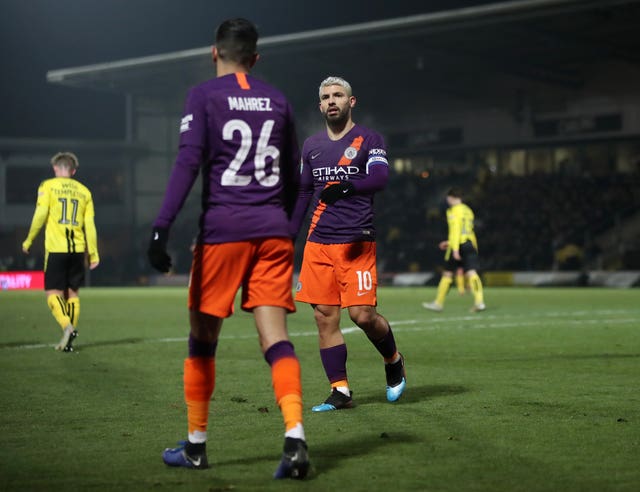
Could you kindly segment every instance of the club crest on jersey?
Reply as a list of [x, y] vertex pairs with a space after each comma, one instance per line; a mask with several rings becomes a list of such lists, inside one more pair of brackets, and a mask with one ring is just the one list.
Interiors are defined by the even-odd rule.
[[357, 152], [359, 152], [352, 146], [351, 146], [344, 150], [344, 157], [346, 157], [348, 159], [352, 160], [357, 156]]

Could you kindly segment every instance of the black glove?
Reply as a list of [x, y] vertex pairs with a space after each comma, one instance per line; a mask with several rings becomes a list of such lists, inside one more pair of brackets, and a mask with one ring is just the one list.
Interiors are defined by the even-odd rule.
[[320, 194], [320, 200], [327, 204], [331, 205], [335, 204], [339, 200], [344, 199], [354, 194], [355, 190], [354, 186], [351, 182], [347, 181], [343, 181], [337, 184], [331, 185], [323, 189]]
[[171, 269], [172, 263], [171, 259], [166, 250], [168, 239], [168, 229], [164, 228], [154, 227], [152, 231], [149, 247], [147, 252], [150, 263], [155, 269], [163, 273], [167, 272]]

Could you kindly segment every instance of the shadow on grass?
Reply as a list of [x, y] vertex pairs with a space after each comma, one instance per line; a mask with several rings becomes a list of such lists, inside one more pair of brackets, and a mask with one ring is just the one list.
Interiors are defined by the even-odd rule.
[[97, 347], [115, 346], [135, 344], [143, 343], [149, 340], [148, 339], [140, 338], [129, 338], [125, 339], [113, 340], [106, 341], [102, 341], [92, 342], [85, 344], [79, 343], [76, 348], [74, 343], [74, 346], [78, 351], [83, 350], [90, 350]]
[[310, 478], [314, 479], [320, 469], [324, 473], [333, 468], [340, 465], [345, 459], [350, 459], [357, 456], [365, 456], [377, 452], [377, 448], [388, 448], [388, 453], [393, 453], [392, 448], [398, 445], [405, 445], [409, 443], [414, 443], [419, 441], [414, 434], [402, 433], [375, 432], [370, 435], [359, 436], [323, 445], [316, 445], [310, 450], [313, 472]]
[[[457, 385], [431, 385], [411, 386], [409, 380], [407, 387], [400, 400], [394, 404], [400, 405], [404, 403], [412, 403], [421, 402], [435, 398], [457, 395], [468, 392], [467, 388]], [[373, 394], [371, 393], [359, 395], [354, 393], [354, 406], [374, 404], [378, 404], [382, 402], [386, 402], [386, 398], [383, 390], [378, 393]]]
[[[420, 441], [413, 435], [406, 433], [381, 432], [363, 436], [354, 437], [321, 445], [312, 445], [309, 451], [312, 468], [307, 480], [314, 480], [318, 475], [320, 469], [323, 473], [337, 466], [346, 459], [375, 453], [378, 448], [414, 443]], [[267, 454], [255, 455], [244, 458], [225, 460], [216, 460], [215, 466], [232, 465], [248, 465], [264, 461], [274, 462], [274, 453], [270, 452]]]
[[[129, 338], [124, 339], [83, 343], [80, 341], [74, 343], [74, 347], [75, 351], [85, 350], [89, 350], [96, 347], [114, 346], [134, 344], [144, 343], [149, 341], [148, 339], [140, 338]], [[24, 341], [19, 341], [0, 344], [0, 349], [22, 349], [43, 348], [54, 347], [57, 342], [53, 341], [48, 343]]]

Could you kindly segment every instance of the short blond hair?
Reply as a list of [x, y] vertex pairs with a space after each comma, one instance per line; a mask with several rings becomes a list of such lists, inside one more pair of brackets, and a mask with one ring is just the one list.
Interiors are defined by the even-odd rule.
[[77, 170], [79, 166], [79, 162], [77, 157], [74, 153], [70, 152], [57, 152], [51, 159], [51, 164], [54, 166], [59, 166], [74, 170]]
[[343, 87], [348, 97], [352, 97], [352, 88], [350, 84], [344, 78], [334, 76], [330, 76], [322, 81], [319, 87], [319, 97], [322, 98], [322, 89], [329, 86], [333, 85], [337, 85]]

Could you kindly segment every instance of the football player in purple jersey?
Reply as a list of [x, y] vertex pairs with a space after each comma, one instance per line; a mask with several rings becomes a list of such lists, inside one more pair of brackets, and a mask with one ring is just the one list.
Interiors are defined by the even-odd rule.
[[309, 204], [313, 200], [313, 214], [305, 248], [295, 300], [311, 304], [318, 330], [321, 360], [331, 387], [331, 393], [323, 403], [312, 408], [316, 413], [352, 407], [353, 403], [347, 375], [347, 347], [340, 327], [341, 309], [346, 308], [352, 321], [362, 329], [383, 358], [386, 376], [386, 397], [389, 402], [396, 402], [405, 390], [406, 380], [403, 355], [398, 352], [389, 322], [376, 310], [377, 292], [376, 250], [373, 206], [374, 194], [385, 187], [388, 177], [388, 165], [384, 140], [378, 133], [352, 122], [352, 110], [356, 103], [350, 84], [340, 77], [328, 77], [319, 86], [319, 108], [326, 122], [326, 129], [304, 141], [301, 159], [301, 180], [299, 196], [291, 223], [294, 232], [303, 219]]
[[223, 319], [231, 315], [238, 286], [242, 286], [242, 309], [253, 313], [264, 358], [270, 366], [273, 389], [285, 423], [284, 451], [274, 478], [304, 478], [310, 468], [302, 419], [302, 401], [300, 365], [287, 333], [286, 314], [295, 311], [292, 293], [293, 247], [289, 230], [291, 214], [297, 193], [299, 180], [298, 165], [299, 153], [291, 106], [281, 92], [248, 73], [259, 58], [256, 51], [258, 35], [255, 25], [244, 19], [230, 19], [218, 26], [213, 54], [217, 77], [195, 86], [188, 93], [180, 128], [179, 150], [160, 211], [154, 223], [148, 254], [151, 264], [162, 273], [171, 270], [171, 260], [166, 250], [168, 232], [200, 172], [202, 176], [202, 209], [199, 234], [194, 247], [188, 301], [190, 324], [188, 355], [184, 362], [184, 394], [187, 407], [188, 439], [163, 452], [166, 465], [190, 468], [207, 468], [206, 444], [209, 407], [215, 384], [215, 356]]

